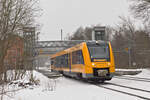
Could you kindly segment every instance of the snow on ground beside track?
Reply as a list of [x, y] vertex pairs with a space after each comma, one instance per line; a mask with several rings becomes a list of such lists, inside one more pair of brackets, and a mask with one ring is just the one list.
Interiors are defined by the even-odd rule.
[[[29, 88], [22, 89], [17, 92], [14, 93], [12, 97], [9, 97], [5, 96], [4, 100], [51, 100], [49, 99], [54, 100], [140, 100], [140, 99], [135, 97], [120, 93], [105, 89], [104, 89], [88, 83], [79, 81], [73, 79], [69, 79], [64, 77], [61, 77], [57, 79], [50, 79], [42, 75], [41, 73], [34, 71], [33, 73], [36, 78], [40, 80], [40, 85]], [[119, 84], [128, 85], [133, 87], [134, 86], [139, 88], [148, 89], [150, 90], [150, 84], [145, 82], [137, 82], [130, 80], [123, 80], [114, 78], [110, 81], [108, 82]], [[145, 69], [143, 72], [138, 75], [144, 77], [145, 74], [148, 77], [150, 77], [150, 70]]]
[[144, 69], [114, 69], [117, 71], [142, 71]]
[[[113, 83], [123, 85], [132, 87], [141, 89], [145, 90], [149, 90], [150, 92], [150, 82], [139, 81], [131, 80], [116, 78], [114, 78], [110, 81], [108, 82]], [[128, 76], [131, 77], [129, 76], [133, 77], [138, 78], [136, 77], [142, 78], [146, 78], [150, 79], [150, 69], [142, 69], [142, 72], [136, 75], [124, 75], [128, 77]], [[149, 97], [150, 99], [150, 96], [146, 96]], [[143, 94], [142, 94], [143, 96], [145, 95]], [[140, 92], [139, 95], [141, 94]]]
[[135, 75], [135, 77], [148, 78], [150, 79], [150, 69], [142, 69], [142, 73], [140, 73], [137, 75]]
[[[57, 85], [55, 90], [53, 91], [46, 90], [42, 87], [36, 88], [33, 90], [23, 90], [18, 93], [15, 98], [17, 100], [48, 100], [50, 99], [55, 100], [136, 100], [138, 99], [130, 96], [130, 98], [128, 95], [120, 94], [116, 92], [111, 91], [101, 88], [98, 87], [87, 83], [82, 83], [82, 82], [70, 79], [68, 79], [63, 77], [58, 79], [57, 80]], [[123, 96], [123, 99], [122, 98]]]
[[126, 75], [124, 76], [129, 76], [143, 78], [149, 78], [150, 80], [150, 69], [115, 69], [118, 71], [140, 71], [142, 72], [136, 75]]

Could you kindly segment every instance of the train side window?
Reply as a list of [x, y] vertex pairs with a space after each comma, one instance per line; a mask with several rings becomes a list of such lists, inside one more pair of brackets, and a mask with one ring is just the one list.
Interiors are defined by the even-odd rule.
[[53, 61], [54, 66], [56, 67], [56, 58], [54, 58]]
[[60, 59], [61, 59], [61, 64], [60, 62], [61, 66], [61, 67], [65, 67], [65, 55], [62, 55]]
[[57, 60], [57, 64], [59, 65], [56, 66], [60, 67], [61, 66], [60, 63], [60, 55]]
[[60, 56], [56, 57], [56, 61], [55, 64], [56, 62], [56, 67], [60, 67], [60, 57], [58, 57]]
[[59, 67], [61, 67], [61, 56], [58, 57], [58, 62], [57, 62]]
[[57, 64], [58, 60], [58, 57], [56, 57], [55, 62], [55, 66], [58, 67], [58, 62]]
[[58, 60], [58, 64], [60, 68], [62, 66], [61, 61], [61, 56], [59, 56]]
[[76, 64], [77, 60], [77, 58], [76, 51], [74, 52], [72, 52], [72, 64]]
[[68, 63], [69, 57], [68, 59], [69, 55], [70, 54], [65, 54], [67, 55], [66, 60], [67, 58], [66, 63], [66, 67], [69, 67], [69, 61]]
[[65, 55], [62, 55], [62, 67], [65, 67]]
[[68, 67], [68, 54], [65, 54], [63, 58], [65, 59], [63, 59], [64, 61], [64, 65], [62, 66], [67, 67]]
[[51, 65], [54, 65], [54, 59], [55, 58], [51, 59]]
[[79, 56], [80, 64], [84, 64], [84, 62], [82, 50], [79, 50]]
[[83, 56], [82, 51], [83, 50], [79, 50], [77, 54], [78, 54], [78, 60], [79, 64], [84, 64]]
[[69, 66], [69, 61], [68, 63], [69, 58], [68, 60], [69, 54], [64, 54], [64, 55], [56, 57], [55, 59], [54, 57], [51, 63], [56, 67], [64, 67], [68, 68]]
[[64, 64], [63, 58], [63, 54], [60, 59], [61, 68], [62, 66], [63, 68], [63, 62]]
[[76, 52], [77, 58], [77, 64], [81, 64], [81, 62], [80, 55], [81, 55], [80, 51], [78, 51]]
[[83, 50], [79, 50], [72, 53], [72, 64], [84, 64], [83, 56], [82, 51]]

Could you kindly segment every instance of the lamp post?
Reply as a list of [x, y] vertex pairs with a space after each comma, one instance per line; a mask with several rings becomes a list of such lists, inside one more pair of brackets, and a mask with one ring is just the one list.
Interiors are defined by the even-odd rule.
[[62, 42], [63, 34], [63, 30], [61, 28], [61, 40]]

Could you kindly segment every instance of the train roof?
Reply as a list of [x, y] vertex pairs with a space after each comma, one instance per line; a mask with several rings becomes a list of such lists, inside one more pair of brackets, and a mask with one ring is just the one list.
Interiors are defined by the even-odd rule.
[[[67, 48], [64, 50], [58, 52], [55, 54], [64, 54], [61, 52], [66, 52], [71, 49], [76, 48], [78, 46], [80, 46], [84, 44], [85, 42], [87, 46], [93, 46], [98, 44], [101, 45], [106, 45], [110, 42], [106, 41], [97, 40], [99, 41], [97, 41], [93, 40], [95, 41], [92, 40], [90, 41], [84, 41], [69, 48]], [[54, 53], [52, 56], [51, 54], [51, 57], [55, 55]]]
[[99, 41], [93, 40], [95, 41], [86, 41], [87, 44], [93, 44], [97, 43], [102, 44], [108, 44], [109, 42], [108, 41], [104, 41], [98, 40]]

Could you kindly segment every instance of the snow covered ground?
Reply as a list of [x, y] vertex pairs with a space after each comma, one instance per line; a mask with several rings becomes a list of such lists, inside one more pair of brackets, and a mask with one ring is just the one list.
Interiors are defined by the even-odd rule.
[[[8, 95], [4, 95], [4, 100], [51, 100], [49, 99], [54, 100], [142, 100], [140, 98], [117, 92], [99, 87], [95, 85], [88, 83], [76, 80], [63, 77], [62, 77], [55, 79], [50, 79], [42, 75], [41, 73], [35, 71], [33, 72], [36, 79], [40, 80], [40, 81], [39, 85], [30, 86], [26, 88], [19, 90], [13, 93], [9, 93]], [[144, 82], [131, 80], [127, 80], [123, 79], [114, 78], [110, 81], [108, 82], [118, 84], [142, 89], [150, 91], [150, 82]], [[108, 85], [102, 84], [103, 86], [112, 87], [119, 90], [124, 90], [124, 91], [133, 93], [147, 97], [149, 97], [150, 99], [150, 93], [144, 93], [138, 92], [134, 90], [127, 89], [115, 86]], [[142, 73], [131, 77], [139, 77], [146, 78], [150, 78], [150, 70], [148, 69], [144, 69], [143, 68]], [[17, 89], [20, 87], [10, 85], [8, 89]], [[27, 80], [26, 78], [24, 81]]]

